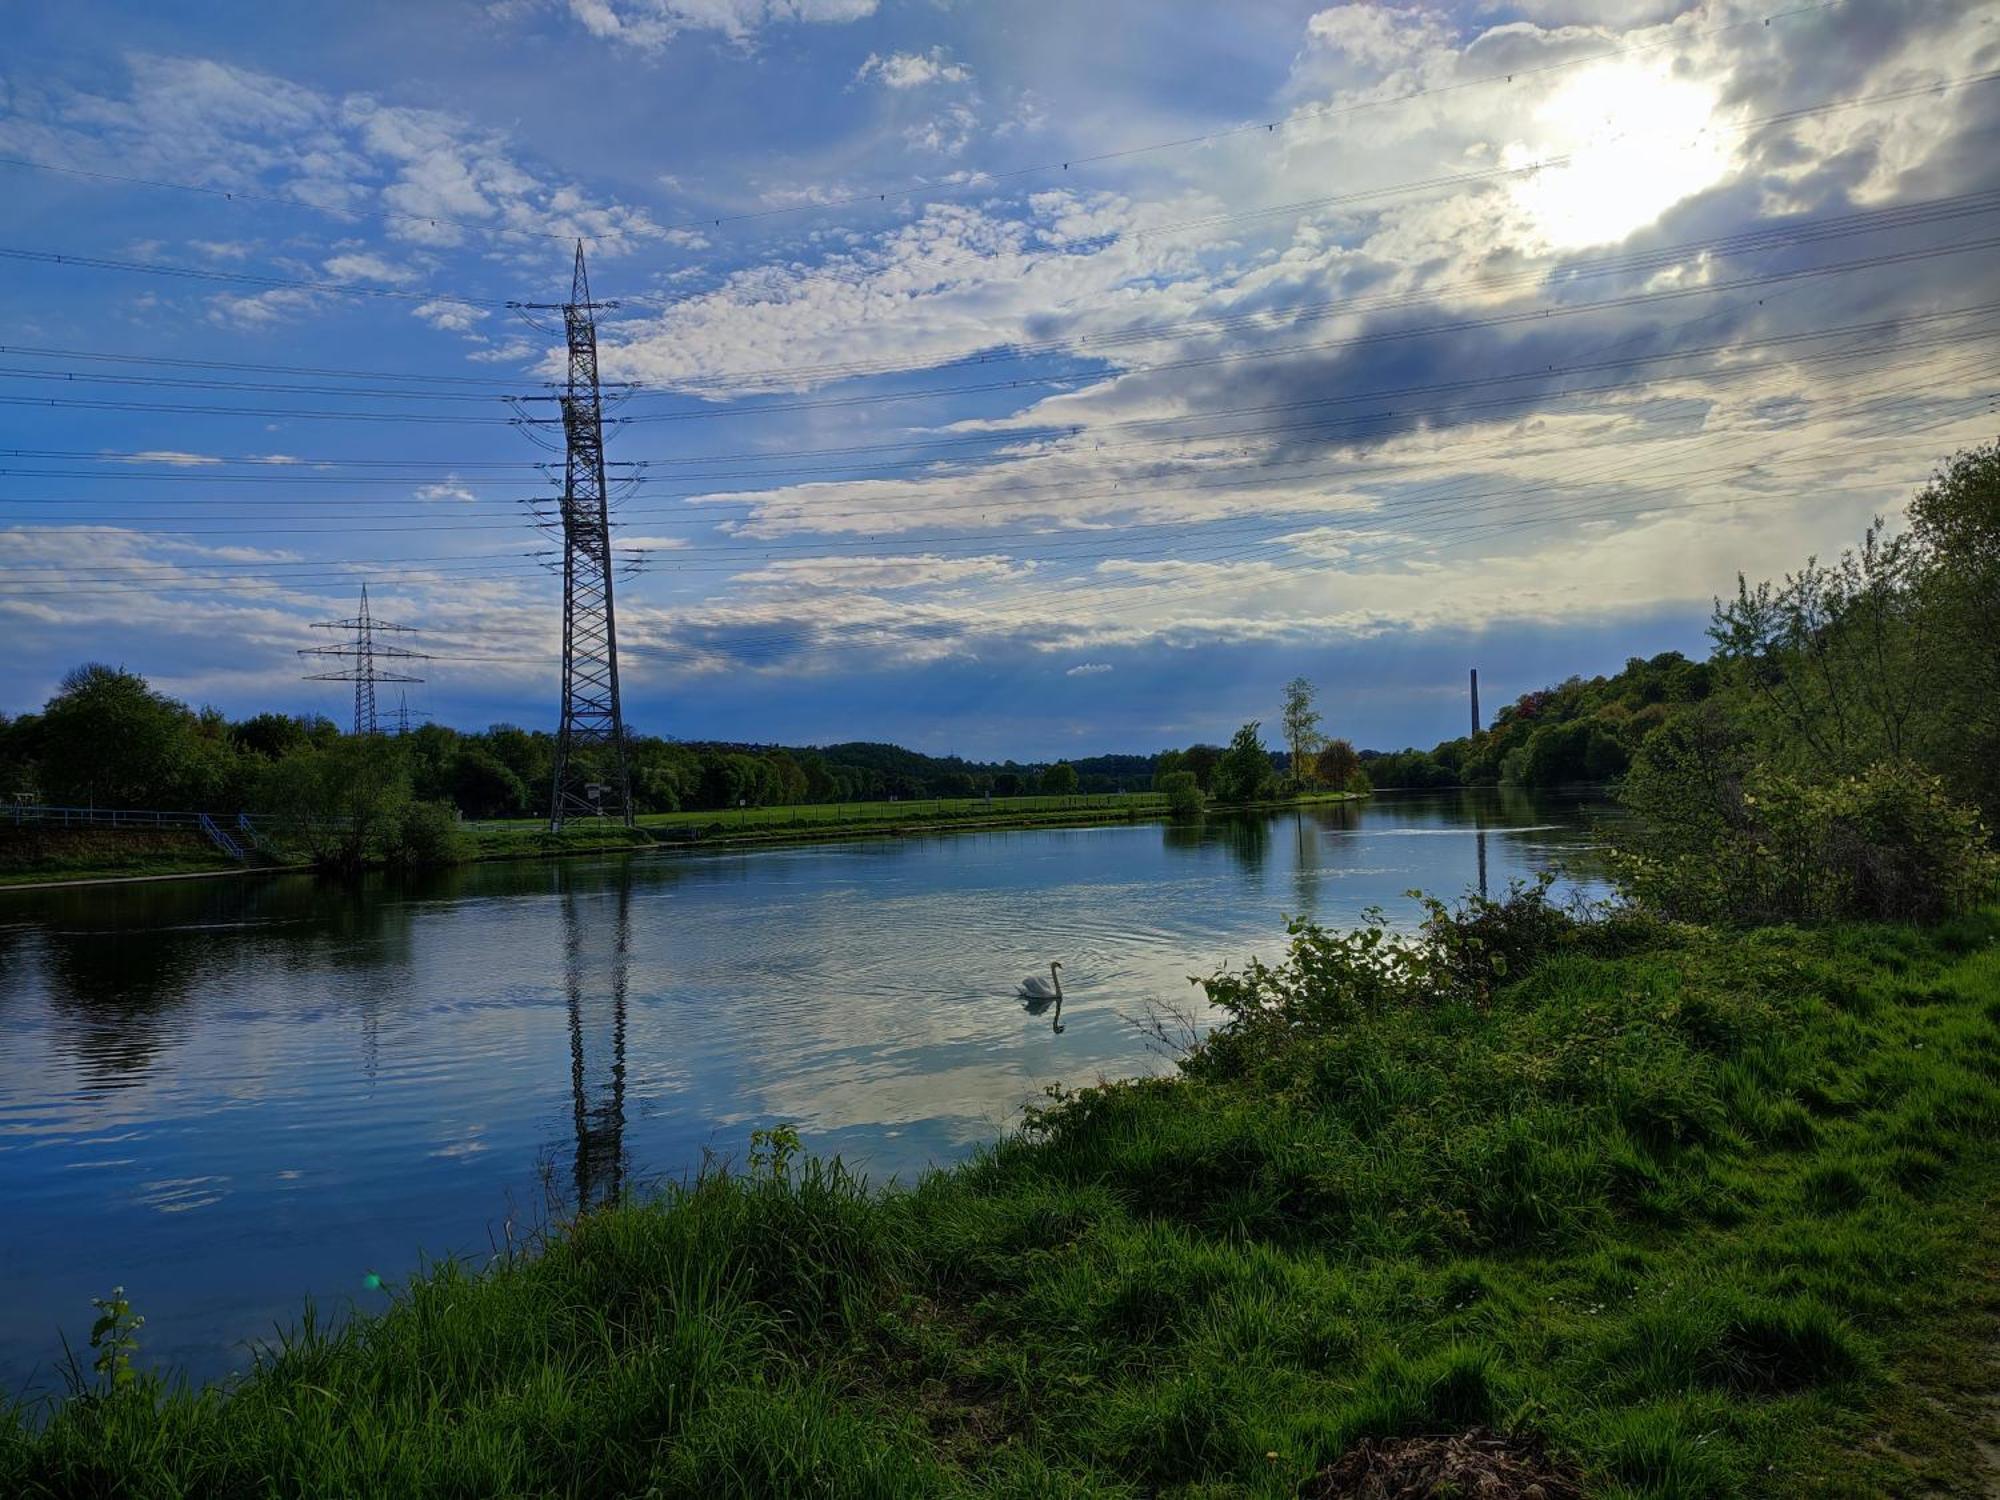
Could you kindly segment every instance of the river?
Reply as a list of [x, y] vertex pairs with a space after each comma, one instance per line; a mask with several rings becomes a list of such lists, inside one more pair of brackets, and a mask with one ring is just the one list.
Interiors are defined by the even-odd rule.
[[[1484, 877], [1495, 892], [1546, 869], [1593, 888], [1600, 803], [1583, 796], [1456, 791], [1177, 825], [927, 835], [777, 849], [487, 865], [349, 886], [287, 876], [0, 894], [0, 1379], [12, 1393], [55, 1389], [61, 1334], [81, 1348], [95, 1296], [119, 1284], [147, 1319], [141, 1361], [208, 1379], [245, 1366], [247, 1343], [292, 1322], [309, 1294], [328, 1313], [375, 1306], [427, 1256], [485, 1257], [562, 1205], [689, 1172], [711, 1154], [741, 1161], [752, 1128], [790, 1121], [811, 1151], [840, 1156], [880, 1180], [958, 1159], [1007, 1128], [1044, 1087], [1169, 1068], [1137, 1024], [1160, 999], [1200, 1015], [1189, 976], [1281, 951], [1286, 915], [1347, 926], [1373, 905], [1407, 925], [1412, 887], [1454, 896]], [[1063, 961], [1063, 1031], [1014, 997], [1018, 983]]]

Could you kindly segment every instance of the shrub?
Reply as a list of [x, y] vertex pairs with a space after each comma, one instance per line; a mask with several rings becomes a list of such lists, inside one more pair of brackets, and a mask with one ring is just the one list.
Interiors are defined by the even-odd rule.
[[409, 802], [402, 810], [387, 852], [391, 862], [412, 867], [434, 866], [454, 863], [463, 856], [463, 844], [454, 807], [446, 801]]
[[1974, 909], [1995, 887], [2000, 870], [1976, 812], [1952, 801], [1940, 780], [1904, 763], [1883, 762], [1853, 776], [1827, 778], [1785, 773], [1737, 761], [1740, 744], [1716, 739], [1698, 725], [1658, 733], [1642, 753], [1624, 794], [1641, 821], [1637, 836], [1618, 861], [1624, 884], [1641, 903], [1674, 918], [1697, 921], [1755, 923], [1855, 920], [1935, 921]]
[[1192, 772], [1181, 770], [1170, 772], [1160, 778], [1157, 789], [1165, 795], [1170, 813], [1177, 818], [1191, 817], [1199, 814], [1203, 806], [1203, 795]]

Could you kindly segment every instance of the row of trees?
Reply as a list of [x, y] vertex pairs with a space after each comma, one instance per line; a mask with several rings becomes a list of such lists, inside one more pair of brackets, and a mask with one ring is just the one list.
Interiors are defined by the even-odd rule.
[[[0, 720], [0, 793], [63, 805], [169, 809], [236, 809], [268, 802], [272, 767], [318, 756], [349, 740], [329, 719], [265, 713], [234, 721], [213, 708], [195, 709], [155, 690], [138, 674], [92, 662], [71, 671], [40, 713]], [[630, 745], [634, 799], [644, 812], [936, 797], [1064, 795], [1151, 783], [1151, 757], [1106, 757], [1077, 764], [979, 766], [953, 759], [939, 760], [889, 746], [859, 744], [822, 750], [676, 742], [636, 735]], [[501, 723], [478, 733], [427, 724], [392, 740], [417, 800], [444, 802], [473, 818], [529, 817], [546, 809], [555, 753], [554, 736]], [[1143, 767], [1114, 777], [1101, 763], [1116, 759]]]
[[1428, 751], [1362, 752], [1359, 761], [1375, 786], [1413, 789], [1496, 784], [1536, 787], [1614, 780], [1625, 772], [1639, 746], [1681, 705], [1703, 701], [1713, 692], [1718, 677], [1712, 664], [1692, 661], [1679, 652], [1665, 652], [1648, 659], [1632, 658], [1618, 674], [1587, 679], [1575, 676], [1553, 687], [1526, 694], [1498, 711], [1481, 734], [1444, 741]]
[[[394, 748], [363, 753], [328, 719], [265, 713], [234, 721], [213, 708], [192, 709], [123, 669], [89, 663], [70, 672], [41, 712], [0, 721], [0, 794], [64, 805], [133, 808], [229, 810], [269, 806], [299, 793], [330, 767], [357, 770], [391, 762], [411, 802], [444, 805], [471, 819], [537, 816], [547, 808], [555, 753], [554, 736], [501, 723], [476, 733], [430, 724], [384, 742]], [[900, 799], [1072, 794], [1149, 789], [1178, 771], [1188, 774], [1199, 796], [1244, 803], [1293, 783], [1346, 785], [1357, 762], [1344, 742], [1321, 743], [1303, 776], [1286, 777], [1260, 742], [1253, 723], [1226, 747], [1201, 744], [1155, 756], [1106, 756], [1051, 764], [977, 763], [862, 741], [816, 749], [681, 742], [636, 735], [629, 741], [634, 802], [643, 813]]]

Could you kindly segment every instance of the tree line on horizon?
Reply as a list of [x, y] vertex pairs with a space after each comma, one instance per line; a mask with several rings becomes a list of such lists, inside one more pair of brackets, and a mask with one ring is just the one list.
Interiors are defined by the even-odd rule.
[[[475, 732], [426, 723], [401, 734], [375, 736], [373, 750], [325, 716], [265, 712], [238, 719], [212, 707], [195, 708], [153, 688], [142, 675], [100, 663], [86, 663], [70, 671], [39, 712], [0, 718], [0, 797], [55, 805], [131, 809], [228, 811], [280, 807], [298, 799], [301, 769], [321, 764], [402, 780], [412, 801], [443, 804], [468, 819], [536, 817], [548, 807], [556, 744], [554, 734], [503, 723]], [[875, 801], [1144, 792], [1179, 771], [1203, 798], [1248, 802], [1298, 780], [1346, 786], [1359, 762], [1344, 743], [1317, 751], [1320, 777], [1289, 778], [1286, 758], [1266, 751], [1253, 722], [1228, 745], [1197, 744], [1156, 754], [1110, 754], [1050, 762], [982, 761], [932, 756], [891, 744], [859, 741], [816, 747], [680, 741], [631, 732], [628, 747], [635, 810], [653, 813]]]

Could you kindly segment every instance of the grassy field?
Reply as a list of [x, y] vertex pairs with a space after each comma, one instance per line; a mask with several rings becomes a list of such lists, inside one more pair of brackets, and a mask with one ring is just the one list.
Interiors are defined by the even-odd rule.
[[228, 1393], [127, 1384], [0, 1429], [0, 1494], [21, 1495], [1283, 1496], [1340, 1493], [1317, 1476], [1366, 1438], [1489, 1427], [1546, 1441], [1545, 1491], [1626, 1497], [1989, 1494], [1976, 1443], [1991, 1419], [2000, 1085], [2000, 912], [1925, 932], [1884, 926], [1736, 934], [1530, 918], [1436, 928], [1420, 971], [1383, 964], [1378, 941], [1301, 933], [1289, 964], [1227, 981], [1214, 994], [1240, 1014], [1173, 1077], [1065, 1095], [970, 1164], [886, 1194], [766, 1138], [742, 1171], [568, 1225], [536, 1252], [476, 1273], [448, 1266], [403, 1288], [392, 1311], [333, 1336], [303, 1331]]

